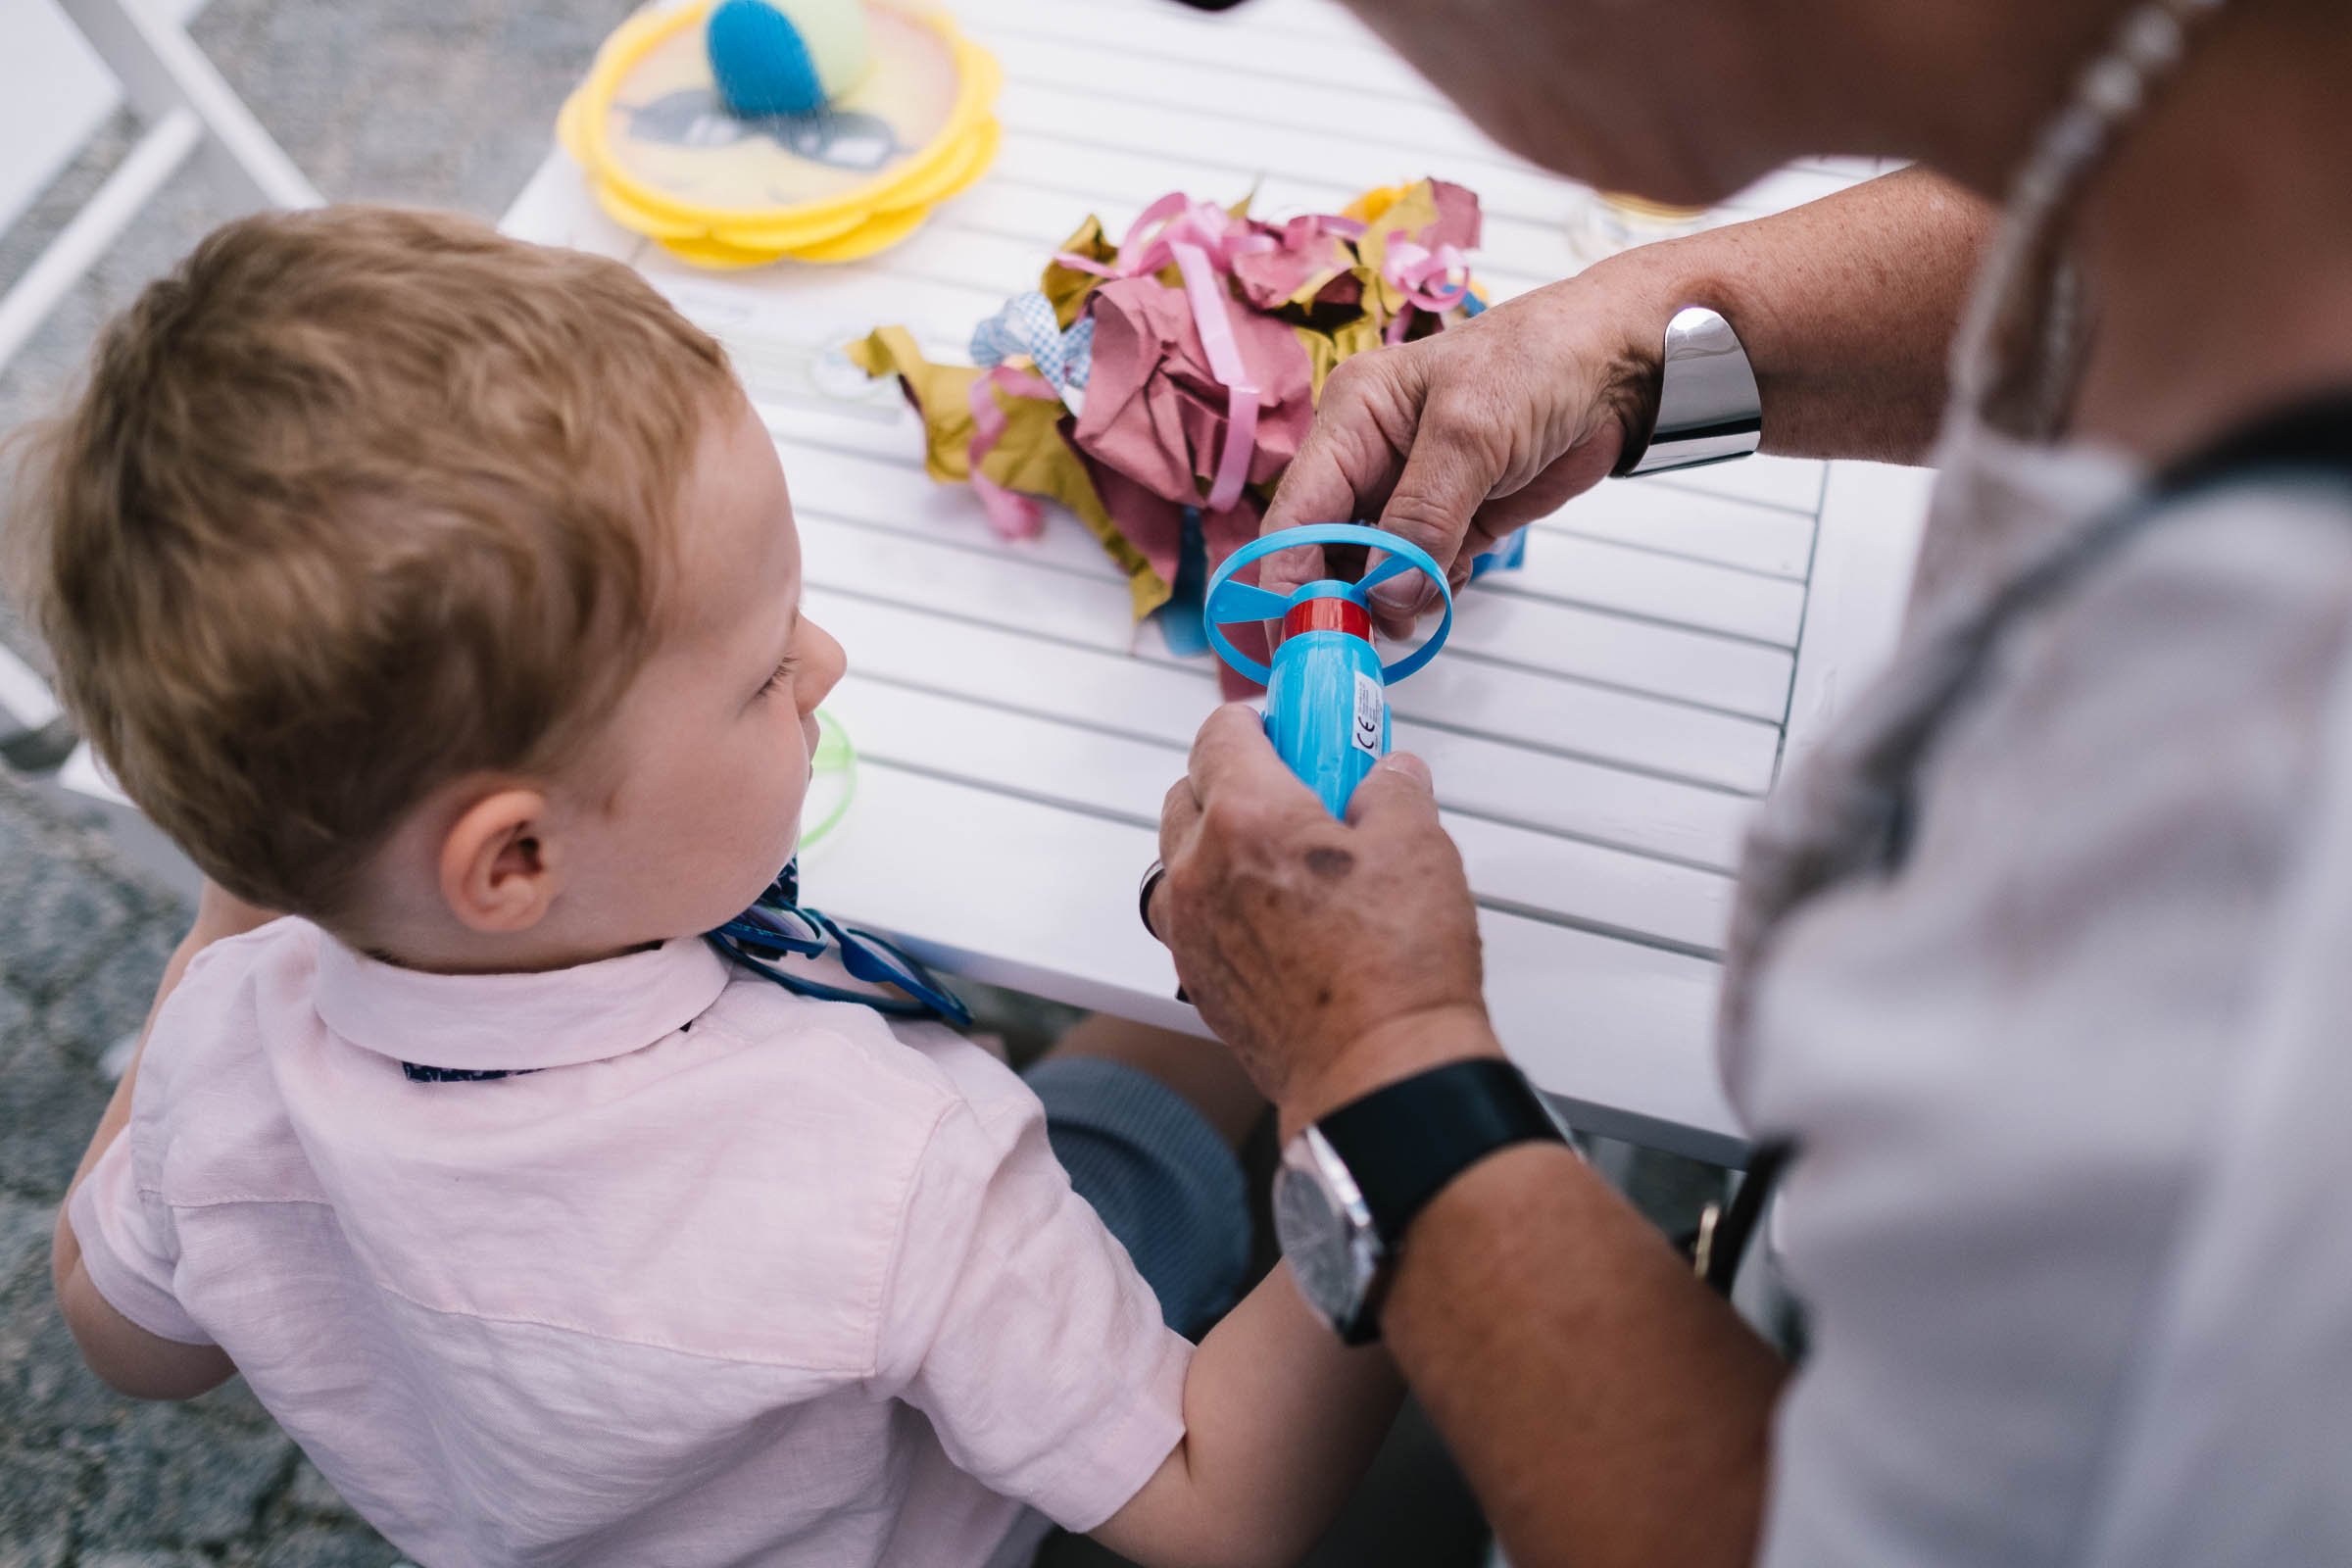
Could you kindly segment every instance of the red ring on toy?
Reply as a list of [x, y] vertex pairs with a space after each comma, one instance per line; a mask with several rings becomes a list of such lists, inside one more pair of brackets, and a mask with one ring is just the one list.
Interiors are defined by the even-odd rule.
[[1348, 598], [1329, 596], [1300, 601], [1290, 608], [1283, 620], [1283, 634], [1285, 638], [1315, 630], [1329, 630], [1348, 633], [1368, 642], [1371, 638], [1371, 621], [1366, 608]]

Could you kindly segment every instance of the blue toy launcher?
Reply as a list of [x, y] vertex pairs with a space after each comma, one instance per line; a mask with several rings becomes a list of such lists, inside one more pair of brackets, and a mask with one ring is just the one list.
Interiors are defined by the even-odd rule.
[[[1438, 653], [1450, 631], [1454, 606], [1446, 574], [1426, 552], [1395, 534], [1357, 523], [1328, 523], [1295, 527], [1253, 540], [1229, 556], [1212, 576], [1202, 600], [1207, 640], [1229, 665], [1267, 687], [1264, 725], [1276, 751], [1336, 816], [1344, 817], [1348, 802], [1375, 761], [1391, 750], [1386, 686], [1417, 672]], [[1408, 570], [1418, 570], [1436, 584], [1444, 601], [1444, 619], [1424, 646], [1385, 664], [1373, 647], [1369, 590]], [[1363, 545], [1386, 554], [1387, 560], [1353, 583], [1328, 578], [1305, 584], [1289, 596], [1234, 579], [1235, 572], [1271, 554], [1300, 545]], [[1270, 666], [1236, 650], [1222, 627], [1260, 621], [1280, 621], [1285, 634]]]

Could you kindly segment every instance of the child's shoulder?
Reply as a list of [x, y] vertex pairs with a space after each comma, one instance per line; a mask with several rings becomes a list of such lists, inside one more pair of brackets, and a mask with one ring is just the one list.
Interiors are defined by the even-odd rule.
[[217, 939], [196, 952], [157, 1012], [145, 1060], [158, 1068], [206, 1041], [212, 1050], [258, 1047], [264, 1014], [306, 1000], [317, 970], [319, 928], [296, 916], [282, 916], [251, 930]]
[[249, 973], [266, 964], [293, 961], [308, 967], [315, 964], [318, 947], [323, 936], [318, 926], [298, 915], [280, 915], [247, 930], [214, 939], [194, 953], [183, 974], [182, 988], [206, 972]]
[[967, 1104], [987, 1123], [1034, 1102], [1034, 1098], [1004, 1062], [987, 1048], [935, 1021], [893, 1018], [858, 1004], [818, 1001], [794, 994], [749, 971], [739, 971], [696, 1028], [712, 1027], [740, 1042], [753, 1058], [783, 1073], [808, 1076], [837, 1093], [878, 1096], [928, 1117], [955, 1101]]
[[205, 1202], [226, 1192], [282, 1197], [311, 1196], [300, 1162], [283, 1156], [295, 1141], [270, 1060], [271, 1044], [306, 1018], [320, 938], [318, 928], [296, 917], [283, 917], [248, 932], [216, 940], [197, 952], [156, 1013], [140, 1057], [129, 1130], [149, 1181], [172, 1202]]

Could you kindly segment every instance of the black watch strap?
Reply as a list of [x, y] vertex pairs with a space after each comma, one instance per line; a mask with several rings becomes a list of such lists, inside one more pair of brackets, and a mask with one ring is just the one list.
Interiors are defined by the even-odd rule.
[[1562, 1131], [1519, 1069], [1503, 1059], [1486, 1057], [1447, 1063], [1388, 1085], [1324, 1116], [1315, 1125], [1354, 1180], [1383, 1245], [1394, 1250], [1418, 1213], [1457, 1175], [1487, 1155], [1511, 1145], [1533, 1141], [1566, 1142]]

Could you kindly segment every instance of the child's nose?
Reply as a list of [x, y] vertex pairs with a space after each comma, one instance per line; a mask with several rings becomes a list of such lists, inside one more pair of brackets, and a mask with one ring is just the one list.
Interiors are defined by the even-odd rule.
[[820, 625], [805, 619], [804, 626], [810, 639], [808, 662], [809, 679], [803, 684], [804, 703], [808, 710], [813, 710], [838, 683], [846, 671], [846, 654], [836, 639]]

